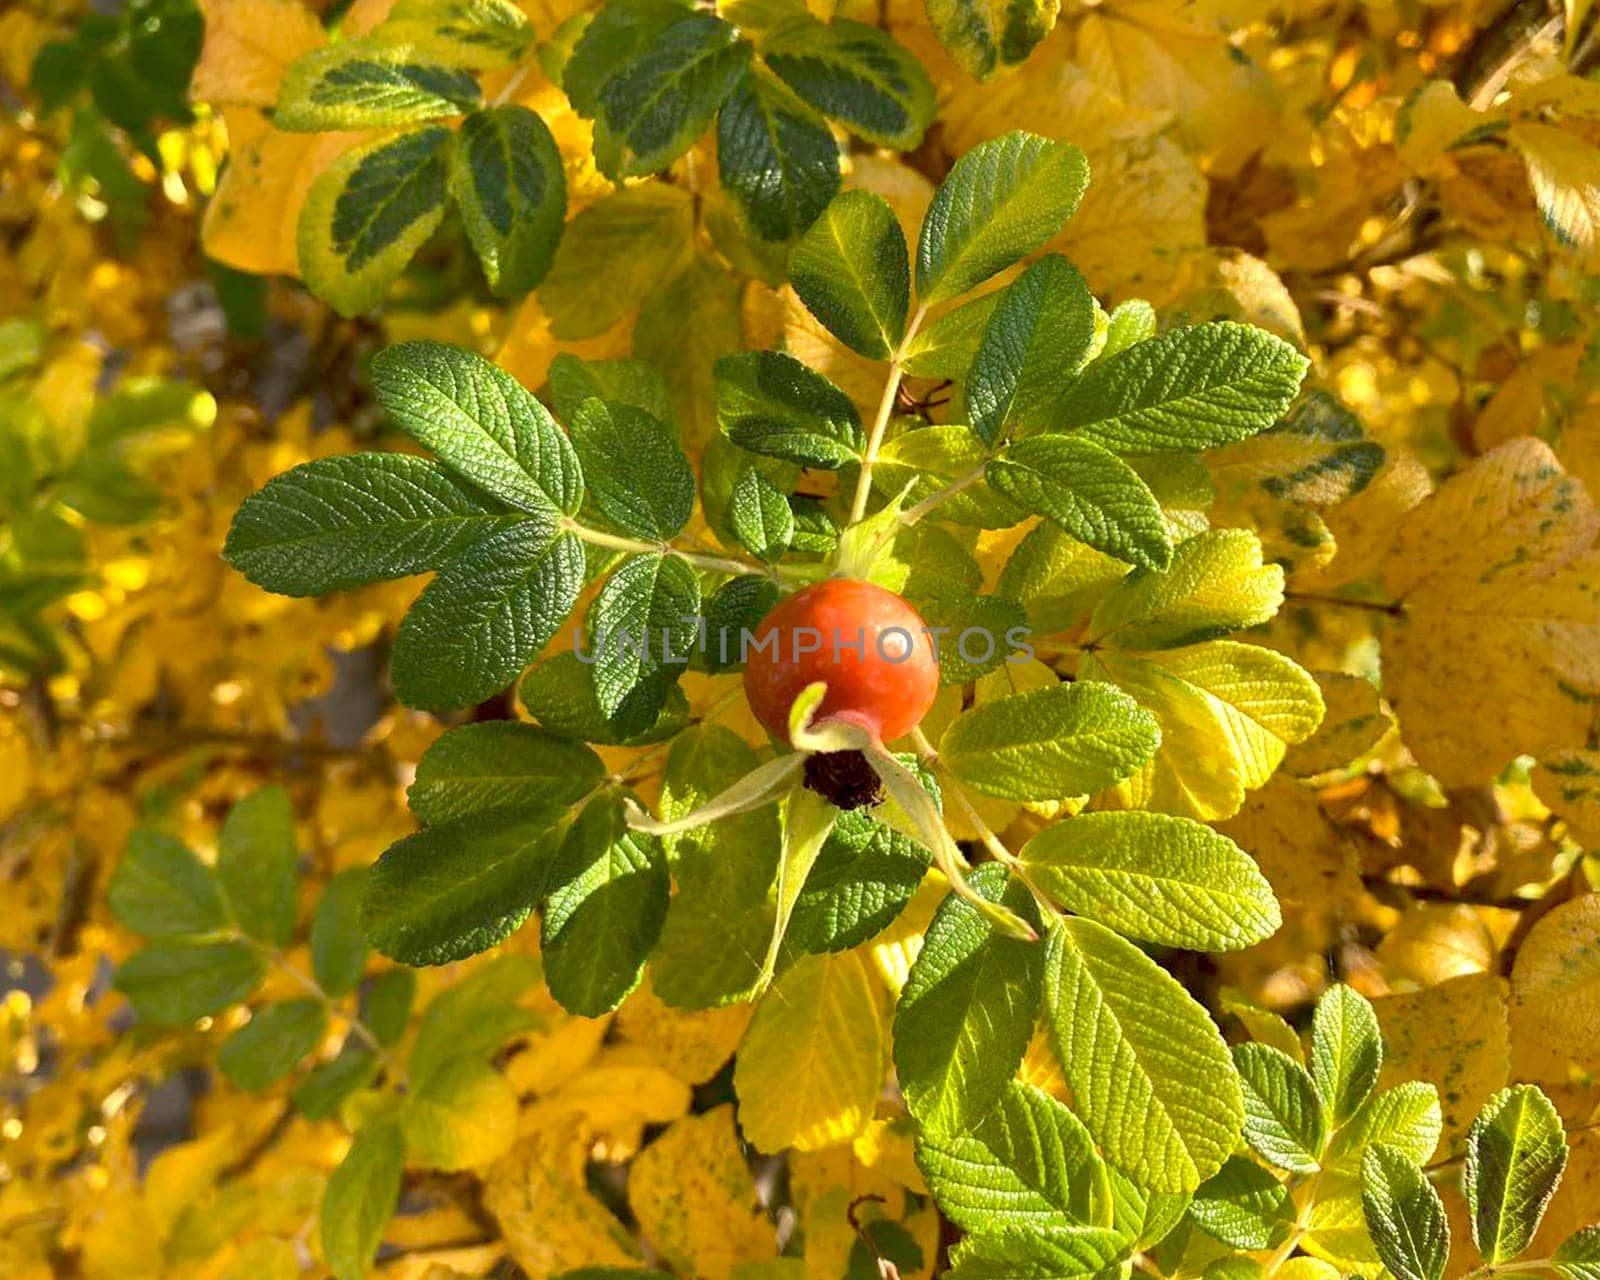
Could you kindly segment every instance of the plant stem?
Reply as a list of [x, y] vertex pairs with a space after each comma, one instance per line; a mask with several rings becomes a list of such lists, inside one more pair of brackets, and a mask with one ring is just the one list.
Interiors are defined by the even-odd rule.
[[530, 61], [520, 66], [494, 98], [490, 105], [492, 107], [502, 105], [507, 102], [522, 84], [532, 69], [534, 62]]
[[1284, 598], [1287, 603], [1347, 608], [1381, 613], [1394, 617], [1404, 616], [1405, 608], [1403, 602], [1366, 601], [1334, 596], [1309, 593], [1286, 592]]
[[985, 467], [981, 465], [969, 471], [906, 510], [900, 516], [901, 524], [908, 526], [913, 525], [930, 512], [945, 502], [973, 485], [982, 479], [985, 473]]
[[684, 550], [667, 543], [657, 543], [604, 532], [568, 519], [562, 522], [562, 527], [590, 544], [633, 553], [675, 556], [699, 568], [737, 575], [756, 573], [771, 577], [779, 575], [782, 571], [778, 567], [745, 560]]
[[864, 518], [871, 491], [871, 473], [892, 415], [902, 379], [904, 354], [916, 333], [925, 314], [925, 308], [919, 306], [910, 319], [900, 345], [890, 362], [888, 376], [866, 444], [853, 498], [849, 523], [854, 524]]
[[399, 1061], [379, 1042], [369, 1026], [356, 1014], [344, 1012], [340, 1005], [314, 978], [290, 962], [281, 950], [258, 942], [241, 934], [238, 938], [257, 951], [271, 964], [282, 971], [311, 997], [320, 1002], [330, 1015], [345, 1018], [352, 1034], [369, 1049], [397, 1083], [404, 1085], [407, 1074]]

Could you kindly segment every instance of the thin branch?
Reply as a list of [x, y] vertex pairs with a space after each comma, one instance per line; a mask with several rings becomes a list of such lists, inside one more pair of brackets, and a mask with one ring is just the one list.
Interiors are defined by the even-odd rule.
[[1403, 602], [1388, 602], [1366, 601], [1313, 593], [1285, 592], [1285, 602], [1309, 606], [1321, 606], [1345, 608], [1381, 613], [1394, 617], [1404, 616], [1405, 608]]
[[902, 364], [903, 354], [918, 330], [925, 313], [925, 308], [919, 307], [910, 320], [899, 348], [891, 362], [883, 393], [867, 441], [854, 492], [849, 523], [853, 525], [864, 518], [871, 491], [871, 473], [896, 404], [904, 370]]

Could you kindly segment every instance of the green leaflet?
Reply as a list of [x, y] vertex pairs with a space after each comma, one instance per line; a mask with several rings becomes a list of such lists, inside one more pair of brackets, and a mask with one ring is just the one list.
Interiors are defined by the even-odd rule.
[[369, 1084], [376, 1078], [381, 1068], [377, 1055], [369, 1048], [351, 1038], [332, 1061], [322, 1063], [305, 1076], [292, 1090], [291, 1096], [295, 1106], [307, 1120], [316, 1121], [332, 1118], [349, 1097]]
[[1199, 534], [1177, 545], [1167, 570], [1137, 569], [1119, 582], [1095, 610], [1089, 623], [1089, 640], [1123, 650], [1151, 650], [1175, 648], [1215, 638], [1270, 620], [1282, 604], [1284, 575], [1280, 565], [1263, 564], [1261, 546], [1254, 532], [1238, 529], [1218, 529]]
[[1549, 1269], [1564, 1280], [1596, 1280], [1600, 1275], [1600, 1224], [1583, 1228], [1557, 1248]]
[[560, 420], [570, 422], [583, 402], [591, 398], [642, 409], [661, 422], [670, 424], [673, 417], [671, 394], [660, 371], [645, 361], [629, 358], [588, 361], [563, 351], [552, 360], [549, 375], [549, 395]]
[[480, 1167], [504, 1153], [513, 1142], [518, 1120], [518, 1098], [506, 1077], [489, 1064], [472, 1057], [460, 1056], [448, 1061], [407, 1095], [399, 1111], [408, 1163], [449, 1171]]
[[229, 921], [215, 873], [178, 840], [145, 827], [132, 831], [107, 888], [107, 903], [118, 924], [151, 939], [202, 935], [226, 929]]
[[1020, 64], [1055, 25], [1060, 0], [1002, 0], [1001, 4], [982, 0], [926, 0], [927, 16], [942, 44], [961, 68], [979, 80], [988, 79], [998, 68]]
[[1399, 1151], [1417, 1164], [1427, 1164], [1437, 1147], [1442, 1132], [1442, 1112], [1437, 1088], [1431, 1083], [1410, 1080], [1371, 1096], [1333, 1138], [1327, 1161], [1329, 1167], [1347, 1171], [1358, 1170], [1361, 1156], [1369, 1145], [1380, 1143]]
[[606, 775], [601, 759], [586, 746], [557, 737], [533, 725], [510, 721], [490, 721], [452, 728], [434, 742], [421, 757], [406, 798], [413, 813], [425, 823], [440, 823], [474, 814], [500, 810], [530, 815], [560, 813], [589, 793]]
[[629, 557], [618, 567], [597, 596], [589, 614], [595, 691], [601, 712], [608, 718], [641, 728], [653, 721], [687, 662], [697, 636], [696, 620], [700, 612], [700, 584], [696, 573], [681, 560], [672, 557], [642, 554]]
[[[682, 270], [664, 282], [654, 282], [633, 330], [634, 354], [662, 368], [671, 390], [677, 418], [686, 446], [699, 451], [716, 437], [714, 365], [721, 354], [743, 346], [742, 305], [744, 281], [702, 242]], [[684, 316], [695, 316], [694, 325], [684, 325]]]
[[360, 994], [359, 1008], [361, 1020], [371, 1029], [374, 1038], [380, 1045], [391, 1046], [401, 1039], [406, 1032], [411, 1008], [416, 994], [417, 978], [414, 970], [402, 967], [390, 969], [376, 975]]
[[1136, 947], [1092, 921], [1069, 918], [1052, 926], [1047, 935], [1044, 987], [1047, 1026], [1081, 1118], [1107, 1158], [1145, 1187], [1164, 1192], [1192, 1191], [1218, 1170], [1236, 1146], [1244, 1121], [1243, 1100], [1227, 1049], [1205, 1010], [1169, 974]]
[[419, 1021], [407, 1063], [409, 1078], [419, 1087], [445, 1065], [466, 1055], [486, 1060], [509, 1039], [538, 1025], [540, 1019], [519, 1002], [541, 981], [540, 961], [530, 956], [512, 953], [498, 955], [473, 967], [466, 977], [441, 991], [428, 1003]]
[[581, 469], [571, 444], [544, 407], [510, 375], [474, 352], [427, 339], [391, 346], [374, 358], [370, 371], [377, 400], [394, 421], [462, 477], [518, 509], [544, 516], [576, 513], [584, 493]]
[[718, 116], [718, 167], [723, 189], [732, 197], [746, 224], [762, 241], [790, 242], [811, 226], [837, 192], [840, 181], [839, 148], [825, 122], [793, 93], [759, 67], [750, 67], [734, 88]]
[[1513, 1260], [1529, 1246], [1565, 1168], [1568, 1152], [1560, 1117], [1546, 1095], [1534, 1085], [1520, 1085], [1499, 1091], [1483, 1106], [1468, 1135], [1463, 1180], [1471, 1216], [1473, 1239], [1484, 1262], [1493, 1265]]
[[[1005, 1092], [1022, 1060], [1032, 1032], [1045, 953], [1039, 945], [1004, 936], [971, 905], [951, 893], [937, 911], [901, 995], [894, 1018], [894, 1061], [908, 1110], [927, 1131], [938, 1134], [960, 1133], [975, 1124]], [[979, 894], [1037, 922], [1033, 899], [1021, 882], [1009, 881], [1002, 867], [989, 863], [973, 872], [968, 882]]]
[[325, 992], [334, 997], [346, 995], [355, 989], [365, 970], [368, 951], [360, 919], [360, 904], [365, 891], [367, 866], [358, 866], [338, 873], [329, 882], [318, 901], [311, 926], [309, 944], [314, 976]]
[[611, 404], [592, 398], [581, 403], [570, 422], [572, 443], [581, 464], [589, 498], [606, 522], [622, 532], [657, 543], [665, 543], [684, 528], [693, 512], [696, 479], [673, 430], [646, 410], [622, 403]]
[[1091, 365], [1059, 401], [1058, 429], [1072, 429], [1118, 453], [1141, 455], [1202, 450], [1248, 438], [1272, 426], [1284, 416], [1310, 363], [1289, 344], [1259, 328], [1230, 322], [1216, 322], [1175, 330], [1130, 347]]
[[676, 684], [668, 686], [664, 703], [651, 715], [641, 699], [638, 708], [622, 710], [632, 713], [611, 716], [602, 711], [597, 697], [594, 664], [580, 659], [576, 651], [580, 634], [574, 631], [573, 650], [565, 649], [528, 671], [518, 687], [521, 699], [529, 714], [550, 731], [563, 737], [610, 745], [639, 745], [669, 739], [683, 728], [688, 718], [688, 702]]
[[1254, 1150], [1273, 1165], [1297, 1173], [1315, 1173], [1320, 1167], [1320, 1157], [1327, 1134], [1327, 1117], [1308, 1071], [1282, 1051], [1266, 1044], [1250, 1043], [1233, 1046], [1232, 1057], [1242, 1085], [1245, 1110], [1244, 1137]]
[[920, 328], [909, 344], [903, 367], [910, 376], [964, 381], [974, 359], [990, 319], [1008, 291], [1000, 287], [949, 309]]
[[476, 78], [464, 69], [443, 66], [412, 46], [369, 38], [337, 41], [296, 57], [285, 72], [271, 120], [277, 129], [322, 132], [381, 128], [462, 114], [481, 105], [482, 97]]
[[463, 122], [452, 156], [452, 187], [465, 230], [479, 258], [491, 292], [502, 297], [519, 297], [537, 286], [551, 268], [564, 225], [566, 210], [565, 178], [560, 154], [550, 131], [538, 115], [522, 106], [507, 104], [474, 113]]
[[1084, 616], [1129, 570], [1129, 566], [1090, 548], [1071, 537], [1053, 523], [1041, 522], [1022, 539], [1001, 572], [999, 591], [1023, 603], [1034, 631], [1047, 634], [1080, 625]]
[[299, 854], [296, 841], [291, 799], [281, 787], [265, 786], [245, 796], [230, 809], [221, 829], [216, 872], [232, 918], [247, 936], [276, 947], [284, 947], [292, 937], [296, 920]]
[[1294, 1210], [1286, 1187], [1264, 1168], [1245, 1157], [1233, 1156], [1195, 1191], [1188, 1214], [1211, 1236], [1237, 1249], [1260, 1250], [1274, 1248], [1286, 1238], [1293, 1226]]
[[655, 32], [639, 54], [622, 65], [599, 87], [595, 156], [601, 170], [615, 180], [652, 174], [682, 155], [705, 130], [746, 69], [752, 46], [740, 39], [738, 29], [709, 13], [693, 12]]
[[1441, 1280], [1448, 1259], [1450, 1235], [1443, 1202], [1423, 1171], [1408, 1157], [1392, 1148], [1379, 1144], [1369, 1148], [1361, 1161], [1361, 1196], [1364, 1219], [1377, 1253], [1396, 1280]]
[[960, 295], [1035, 250], [1052, 238], [1071, 217], [1088, 183], [1088, 164], [1080, 148], [1018, 130], [973, 148], [958, 160], [935, 195], [923, 223], [918, 247], [916, 277], [919, 300], [924, 306]]
[[1085, 1127], [1064, 1104], [1030, 1084], [1011, 1082], [993, 1109], [968, 1133], [944, 1134], [920, 1130], [914, 1150], [917, 1164], [944, 1215], [968, 1233], [1037, 1232], [1078, 1224], [1096, 1224], [1109, 1193], [1108, 1174]]
[[1095, 304], [1088, 287], [1076, 268], [1062, 256], [1051, 254], [1031, 264], [1004, 292], [985, 326], [965, 381], [965, 397], [972, 428], [986, 444], [993, 444], [1008, 431], [1025, 432], [1055, 426], [1056, 405], [1087, 359], [1095, 333]]
[[676, 0], [614, 0], [600, 9], [585, 26], [562, 70], [562, 86], [581, 115], [595, 120], [602, 111], [601, 95], [607, 84], [646, 52], [662, 31], [692, 13], [692, 6]]
[[750, 574], [731, 579], [716, 588], [706, 603], [706, 668], [714, 674], [743, 667], [740, 640], [746, 630], [752, 632], [777, 603], [780, 593], [777, 583], [765, 576]]
[[1198, 822], [1163, 814], [1134, 812], [1085, 813], [1041, 831], [1025, 844], [1020, 856], [1031, 881], [1067, 910], [1099, 921], [1123, 934], [1163, 945], [1201, 951], [1229, 951], [1249, 947], [1272, 935], [1282, 922], [1272, 889], [1251, 858], [1226, 837]]
[[189, 945], [175, 942], [158, 942], [135, 953], [115, 969], [111, 985], [126, 995], [140, 1018], [159, 1025], [178, 1026], [218, 1012], [249, 997], [266, 973], [266, 962], [260, 953], [240, 941]]
[[218, 1067], [236, 1086], [249, 1091], [259, 1090], [293, 1071], [300, 1061], [316, 1048], [326, 1030], [327, 1010], [318, 999], [301, 999], [270, 1004], [256, 1011], [249, 1022], [232, 1034], [219, 1052]]
[[330, 1176], [320, 1211], [322, 1254], [337, 1280], [364, 1280], [375, 1257], [382, 1233], [397, 1206], [401, 1184], [404, 1144], [400, 1128], [393, 1120], [385, 1119], [374, 1122], [357, 1134], [344, 1159]]
[[613, 793], [591, 801], [570, 830], [550, 875], [550, 893], [543, 909], [541, 952], [551, 993], [569, 1012], [596, 1018], [615, 1008], [638, 983], [645, 960], [658, 939], [668, 908], [668, 869], [658, 839], [627, 830], [620, 801]]
[[1134, 299], [1117, 305], [1108, 317], [1106, 340], [1100, 356], [1106, 359], [1129, 347], [1154, 337], [1157, 332], [1157, 316], [1151, 304], [1141, 299]]
[[487, 813], [432, 826], [389, 847], [372, 867], [362, 911], [367, 940], [380, 952], [407, 965], [435, 965], [477, 954], [509, 936], [525, 921], [542, 893], [563, 832], [545, 817], [530, 819], [507, 813]]
[[498, 530], [516, 518], [481, 495], [464, 487], [435, 461], [406, 454], [358, 453], [310, 461], [275, 477], [244, 501], [235, 514], [223, 550], [224, 557], [253, 583], [276, 593], [293, 596], [318, 595], [437, 569], [473, 541]]
[[449, 196], [450, 155], [455, 139], [450, 130], [439, 126], [426, 126], [366, 143], [343, 154], [318, 176], [309, 189], [297, 222], [297, 256], [302, 276], [309, 288], [343, 315], [351, 317], [376, 306], [416, 252], [442, 223]]
[[818, 468], [837, 469], [856, 460], [865, 442], [859, 416], [852, 402], [836, 385], [789, 355], [772, 351], [751, 351], [723, 357], [715, 365], [717, 420], [722, 431], [735, 443], [748, 450]]
[[1152, 570], [1166, 569], [1173, 551], [1160, 504], [1138, 473], [1113, 454], [1087, 441], [1061, 436], [1041, 436], [1019, 441], [986, 465], [985, 476], [990, 486], [1026, 511], [1045, 516], [1085, 545], [1124, 561]]
[[846, 950], [870, 939], [895, 920], [921, 884], [931, 860], [931, 852], [919, 842], [859, 811], [841, 813], [814, 863], [795, 902], [786, 936], [790, 946], [809, 952]]
[[1332, 1124], [1337, 1127], [1355, 1115], [1375, 1087], [1382, 1062], [1383, 1042], [1376, 1016], [1368, 1000], [1347, 985], [1337, 984], [1329, 988], [1319, 1000], [1314, 1013], [1310, 1065], [1312, 1078]]
[[[905, 501], [909, 506], [956, 482], [969, 481], [967, 487], [944, 501], [937, 509], [940, 521], [986, 528], [1006, 528], [1026, 518], [1026, 512], [982, 479], [972, 480], [973, 474], [984, 467], [990, 452], [967, 426], [932, 425], [905, 430], [888, 441], [881, 450], [873, 474], [874, 486], [892, 498], [912, 485]], [[934, 527], [926, 523], [914, 528]]]
[[871, 144], [905, 151], [917, 146], [935, 111], [935, 89], [919, 61], [881, 29], [839, 17], [826, 24], [809, 17], [797, 17], [765, 33], [759, 50], [766, 65], [806, 102]]
[[505, 688], [536, 658], [572, 610], [584, 585], [583, 546], [572, 532], [553, 536], [544, 521], [522, 521], [476, 544], [444, 566], [408, 611], [397, 633], [391, 656], [391, 677], [400, 701], [418, 708], [447, 709], [473, 706]]
[[1122, 692], [1099, 684], [1067, 683], [975, 706], [952, 722], [939, 743], [939, 760], [956, 778], [987, 794], [1022, 801], [1064, 799], [1093, 794], [1135, 771], [1155, 750], [1159, 737], [1154, 720]]
[[795, 527], [794, 515], [785, 493], [774, 486], [755, 467], [747, 467], [740, 474], [735, 484], [728, 510], [728, 521], [738, 542], [761, 560], [775, 562], [785, 553], [793, 539]]
[[628, 315], [690, 260], [694, 241], [693, 199], [685, 189], [661, 183], [645, 183], [626, 188], [581, 210], [566, 228], [552, 266], [539, 291], [540, 302], [551, 318], [551, 335], [565, 342], [600, 335]]
[[[930, 631], [939, 638], [940, 684], [965, 684], [1000, 669], [1021, 647], [1013, 637], [1026, 638], [1027, 618], [1021, 605], [1005, 597], [970, 593], [951, 583], [944, 583], [938, 591], [919, 598], [920, 611]], [[934, 560], [935, 572], [941, 566]]]
[[1116, 1274], [1116, 1264], [1130, 1252], [1129, 1238], [1112, 1228], [1073, 1226], [1034, 1233], [975, 1236], [962, 1240], [950, 1251], [951, 1268], [942, 1274], [950, 1280], [1059, 1280], [1063, 1277], [1085, 1277], [1098, 1274]]
[[910, 266], [903, 230], [891, 207], [881, 196], [863, 191], [848, 191], [834, 198], [788, 255], [789, 281], [805, 305], [827, 329], [853, 350], [872, 359], [887, 360], [898, 350], [904, 333], [910, 294]]

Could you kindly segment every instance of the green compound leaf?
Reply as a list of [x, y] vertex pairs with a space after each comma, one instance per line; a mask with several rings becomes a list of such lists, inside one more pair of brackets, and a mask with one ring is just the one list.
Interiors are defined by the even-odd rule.
[[583, 495], [582, 472], [571, 444], [544, 407], [510, 375], [476, 353], [436, 341], [420, 340], [389, 347], [373, 359], [370, 373], [378, 402], [394, 421], [462, 477], [521, 511], [548, 516], [576, 514]]
[[465, 487], [434, 461], [406, 454], [358, 453], [311, 461], [277, 476], [243, 502], [234, 516], [222, 555], [253, 583], [289, 597], [319, 595], [438, 569], [473, 541], [503, 528], [515, 518], [483, 495]]
[[1092, 794], [1131, 774], [1150, 758], [1160, 740], [1154, 719], [1122, 692], [1098, 683], [1065, 683], [975, 706], [953, 721], [938, 744], [940, 761], [956, 778], [991, 796], [1024, 801], [1065, 799]]
[[1123, 650], [1155, 650], [1177, 648], [1217, 638], [1271, 619], [1282, 604], [1284, 575], [1280, 565], [1263, 563], [1261, 543], [1253, 532], [1240, 529], [1214, 529], [1179, 543], [1166, 570], [1138, 569], [1121, 580], [1093, 612], [1089, 627], [1089, 640]]
[[1483, 1107], [1468, 1134], [1464, 1182], [1471, 1218], [1473, 1239], [1484, 1262], [1495, 1265], [1513, 1260], [1529, 1246], [1565, 1168], [1569, 1151], [1559, 1115], [1546, 1095], [1534, 1085], [1519, 1085], [1494, 1094]]
[[324, 1258], [337, 1280], [364, 1280], [375, 1258], [382, 1234], [398, 1204], [404, 1160], [404, 1143], [400, 1126], [391, 1119], [378, 1120], [358, 1133], [344, 1159], [329, 1178], [320, 1213], [320, 1233]]
[[391, 846], [372, 867], [363, 907], [363, 922], [370, 945], [391, 958], [409, 965], [438, 965], [480, 953], [506, 938], [526, 920], [543, 891], [563, 833], [545, 817], [530, 820], [515, 814], [489, 813], [432, 826]]
[[[928, 1132], [944, 1134], [960, 1133], [978, 1122], [1007, 1089], [1028, 1046], [1038, 1002], [1044, 953], [1039, 945], [1003, 935], [969, 903], [953, 894], [947, 897], [934, 916], [897, 1006], [894, 1023], [894, 1061], [908, 1110]], [[987, 863], [969, 876], [969, 885], [984, 898], [1038, 921], [1032, 897], [1019, 881], [1010, 881], [1000, 866]]]
[[985, 326], [966, 379], [965, 396], [972, 428], [986, 444], [992, 444], [1008, 431], [1026, 432], [1055, 425], [1056, 405], [1088, 357], [1095, 334], [1095, 303], [1081, 274], [1063, 257], [1051, 254], [1030, 265], [1003, 293]]
[[1079, 1114], [1106, 1157], [1146, 1188], [1166, 1192], [1191, 1192], [1220, 1168], [1236, 1146], [1244, 1123], [1243, 1097], [1226, 1046], [1206, 1011], [1163, 969], [1132, 944], [1092, 921], [1070, 918], [1051, 926], [1047, 938], [1044, 986], [1046, 1022]]
[[1312, 1078], [1332, 1125], [1339, 1126], [1356, 1114], [1375, 1087], [1384, 1055], [1380, 1028], [1370, 1002], [1348, 985], [1335, 984], [1319, 1000], [1314, 1013], [1310, 1064]]
[[1018, 130], [970, 149], [954, 166], [937, 192], [923, 221], [917, 255], [917, 291], [924, 306], [960, 295], [1045, 244], [1063, 227], [1075, 210], [1088, 183], [1088, 164], [1080, 148]]
[[319, 999], [301, 999], [270, 1004], [255, 1012], [250, 1021], [231, 1035], [218, 1054], [218, 1066], [222, 1073], [237, 1086], [248, 1091], [260, 1090], [291, 1072], [320, 1042], [327, 1025], [327, 1010]]
[[142, 949], [116, 968], [111, 985], [126, 995], [139, 1017], [157, 1025], [177, 1026], [217, 1013], [248, 998], [266, 974], [266, 961], [260, 952], [244, 943], [231, 941], [191, 945], [164, 941]]
[[717, 128], [719, 174], [724, 191], [732, 197], [747, 226], [762, 240], [777, 243], [792, 241], [814, 223], [840, 188], [839, 146], [824, 121], [784, 85], [759, 68], [750, 67], [719, 112]]
[[1154, 571], [1169, 566], [1173, 550], [1160, 504], [1143, 479], [1120, 458], [1090, 442], [1061, 436], [1039, 436], [1017, 442], [986, 466], [985, 477], [992, 488], [1023, 509], [1051, 520], [1080, 542], [1116, 558]]
[[925, 3], [929, 21], [947, 51], [962, 69], [977, 79], [986, 80], [1000, 68], [1021, 64], [1055, 25], [1060, 0], [931, 0]]
[[1445, 1210], [1437, 1191], [1417, 1164], [1395, 1149], [1380, 1144], [1368, 1148], [1361, 1161], [1361, 1198], [1364, 1218], [1376, 1252], [1396, 1280], [1441, 1280], [1448, 1259], [1450, 1236]]
[[309, 189], [297, 222], [297, 259], [307, 287], [346, 317], [375, 308], [418, 250], [442, 223], [448, 202], [454, 133], [440, 126], [427, 126], [358, 146], [342, 155], [318, 176]]
[[107, 888], [107, 901], [113, 917], [123, 927], [149, 938], [169, 938], [202, 935], [227, 929], [229, 920], [215, 873], [179, 840], [147, 828], [133, 830]]
[[1274, 1248], [1288, 1237], [1293, 1225], [1294, 1211], [1287, 1188], [1266, 1169], [1244, 1157], [1233, 1156], [1195, 1191], [1189, 1210], [1190, 1216], [1207, 1234], [1237, 1249], [1260, 1250]]
[[920, 886], [932, 858], [926, 846], [860, 811], [841, 813], [812, 867], [794, 907], [786, 937], [791, 946], [809, 952], [846, 950], [870, 939], [894, 921]]
[[250, 793], [233, 806], [224, 821], [220, 835], [217, 874], [231, 916], [246, 935], [273, 946], [283, 947], [293, 935], [296, 919], [299, 858], [290, 796], [279, 786], [267, 786]]
[[458, 115], [482, 105], [482, 94], [475, 78], [468, 70], [442, 65], [412, 46], [371, 39], [337, 41], [299, 56], [288, 67], [281, 83], [271, 121], [279, 130], [329, 132], [390, 127]]
[[1041, 831], [1025, 844], [1020, 856], [1031, 881], [1067, 910], [1096, 920], [1125, 935], [1164, 945], [1200, 951], [1237, 951], [1270, 937], [1282, 922], [1273, 890], [1252, 859], [1226, 837], [1197, 821], [1161, 814], [1137, 812], [1086, 813]]
[[1254, 1150], [1273, 1165], [1297, 1173], [1316, 1173], [1327, 1132], [1327, 1117], [1308, 1071], [1282, 1051], [1267, 1044], [1248, 1043], [1233, 1046], [1232, 1057], [1242, 1083], [1245, 1109], [1244, 1137]]
[[694, 648], [701, 602], [699, 578], [687, 564], [673, 557], [642, 554], [625, 559], [602, 588], [588, 617], [592, 635], [594, 686], [600, 710], [608, 718], [641, 728], [654, 721]]
[[1085, 1127], [1064, 1104], [1032, 1085], [1013, 1081], [993, 1108], [969, 1133], [945, 1134], [920, 1130], [914, 1151], [917, 1164], [944, 1215], [968, 1233], [1035, 1232], [1095, 1221], [1110, 1192], [1107, 1172]]
[[1371, 1096], [1335, 1136], [1328, 1153], [1327, 1163], [1330, 1168], [1358, 1172], [1361, 1158], [1368, 1146], [1378, 1143], [1394, 1148], [1419, 1165], [1427, 1163], [1437, 1147], [1442, 1133], [1442, 1111], [1437, 1087], [1430, 1083], [1410, 1080]]
[[761, 39], [760, 50], [764, 63], [806, 102], [871, 144], [906, 151], [918, 145], [935, 112], [935, 90], [919, 60], [880, 28], [841, 18], [826, 24], [807, 17], [780, 24]]
[[1138, 455], [1191, 452], [1243, 440], [1274, 425], [1290, 407], [1310, 362], [1287, 343], [1259, 328], [1231, 322], [1216, 322], [1176, 330], [1138, 344], [1093, 364], [1068, 390], [1059, 403], [1058, 429], [1072, 429], [1118, 453]]
[[452, 728], [435, 741], [421, 757], [406, 798], [412, 811], [421, 821], [436, 824], [480, 813], [497, 811], [514, 812], [526, 816], [559, 814], [589, 793], [605, 777], [605, 766], [597, 755], [585, 745], [559, 738], [538, 727], [514, 721], [491, 721]]
[[775, 562], [782, 557], [792, 541], [795, 529], [794, 515], [786, 495], [769, 481], [755, 467], [747, 467], [740, 474], [734, 486], [727, 518], [733, 532], [740, 544], [763, 561]]
[[864, 441], [859, 415], [849, 397], [830, 381], [787, 354], [771, 351], [755, 351], [722, 357], [715, 365], [717, 419], [721, 429], [733, 442], [753, 452], [823, 469], [836, 469], [858, 460]]
[[504, 689], [536, 658], [569, 615], [583, 588], [585, 565], [582, 543], [571, 532], [554, 536], [545, 521], [524, 520], [476, 544], [443, 567], [406, 614], [397, 633], [391, 656], [391, 673], [397, 696], [408, 706], [437, 710], [470, 707]]
[[590, 500], [608, 523], [624, 533], [663, 544], [681, 531], [694, 511], [695, 476], [672, 428], [643, 408], [591, 398], [584, 401], [571, 419], [571, 440], [581, 465]]
[[886, 360], [900, 347], [909, 306], [910, 274], [908, 253], [900, 223], [886, 199], [866, 191], [849, 191], [835, 197], [791, 251], [788, 264], [790, 282], [806, 307], [831, 333], [852, 350], [874, 359]]
[[711, 14], [698, 12], [689, 14], [655, 32], [645, 47], [616, 71], [599, 89], [595, 152], [600, 169], [615, 180], [648, 175], [662, 169], [685, 152], [706, 129], [743, 74], [750, 58], [751, 47], [732, 25]]
[[564, 225], [567, 205], [564, 170], [555, 140], [539, 115], [524, 107], [508, 104], [474, 113], [463, 122], [452, 156], [451, 184], [467, 235], [480, 261], [491, 292], [500, 297], [518, 298], [540, 284], [551, 267]]
[[666, 861], [658, 839], [627, 830], [620, 800], [613, 794], [592, 801], [571, 828], [550, 875], [550, 893], [543, 909], [541, 952], [551, 993], [570, 1013], [596, 1018], [615, 1008], [637, 985], [646, 959], [658, 939], [668, 910], [669, 879]]

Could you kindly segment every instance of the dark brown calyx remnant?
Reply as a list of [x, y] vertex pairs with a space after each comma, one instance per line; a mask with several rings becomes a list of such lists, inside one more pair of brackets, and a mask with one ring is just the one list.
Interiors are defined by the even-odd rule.
[[857, 750], [812, 753], [805, 761], [803, 778], [805, 786], [843, 810], [852, 810], [878, 803], [882, 797], [881, 782], [864, 754]]

